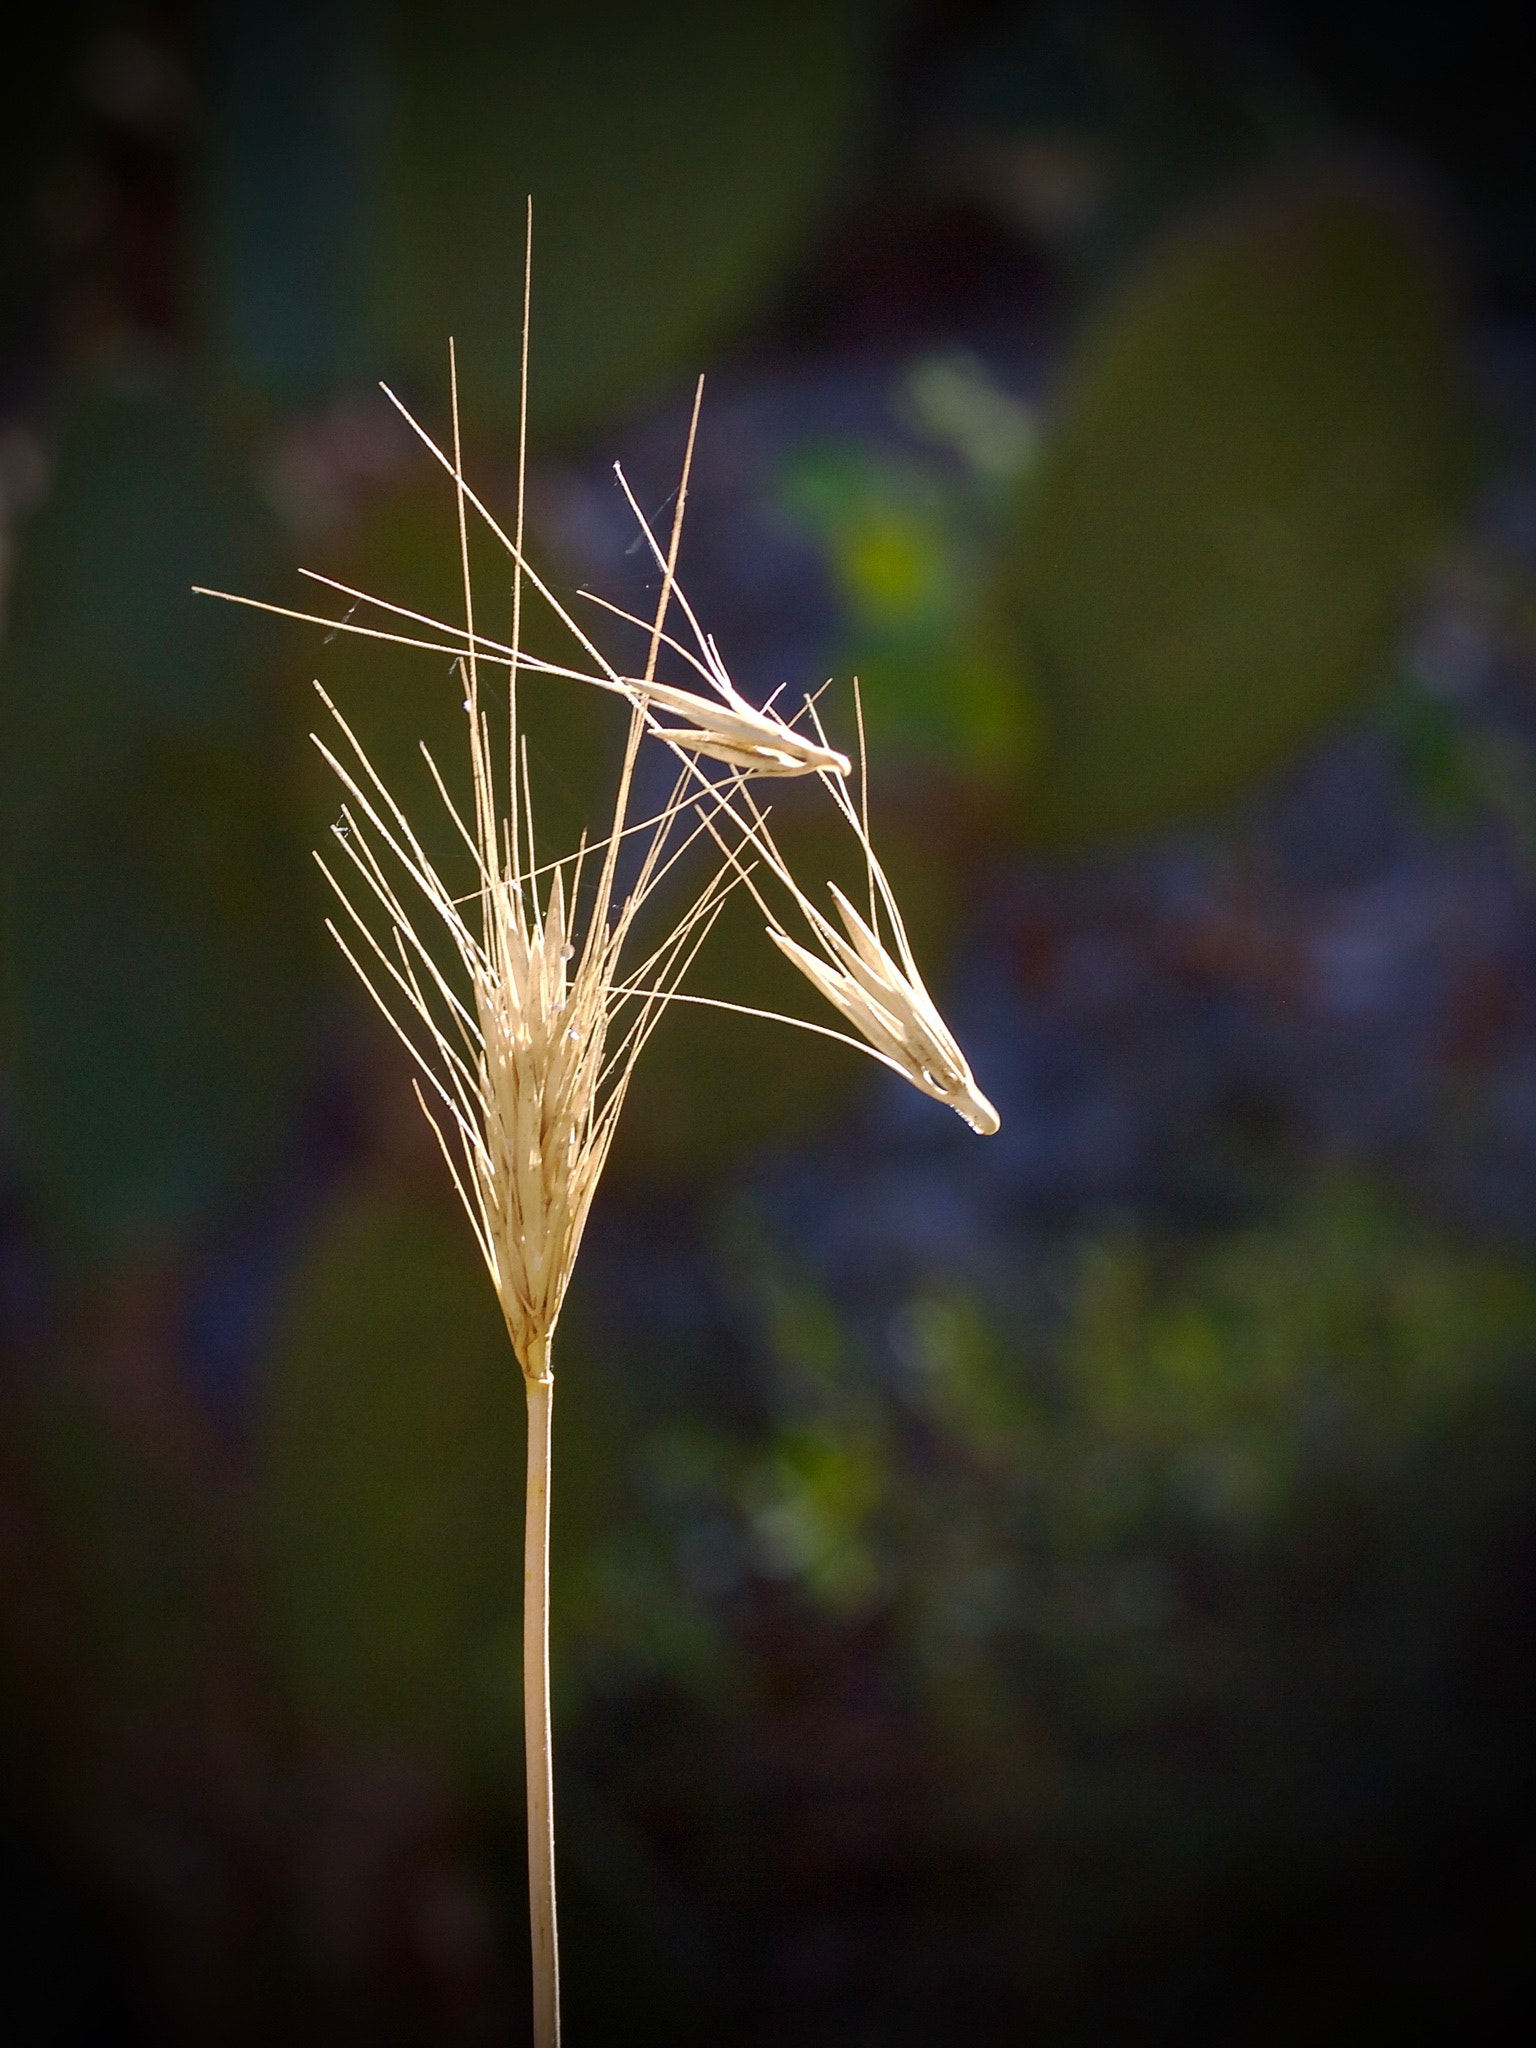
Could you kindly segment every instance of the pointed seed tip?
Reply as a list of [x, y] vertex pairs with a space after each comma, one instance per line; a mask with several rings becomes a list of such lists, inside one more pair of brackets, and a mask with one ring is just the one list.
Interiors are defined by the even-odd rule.
[[962, 1117], [976, 1134], [984, 1136], [994, 1135], [1000, 1130], [1001, 1118], [994, 1105], [978, 1089], [972, 1091], [970, 1102], [959, 1110]]

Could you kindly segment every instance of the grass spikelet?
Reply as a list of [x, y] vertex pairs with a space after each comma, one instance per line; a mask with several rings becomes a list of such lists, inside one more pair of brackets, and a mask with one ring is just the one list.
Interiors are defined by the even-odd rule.
[[[928, 1096], [950, 1106], [978, 1135], [995, 1135], [1002, 1123], [996, 1108], [982, 1092], [961, 1049], [929, 993], [917, 965], [897, 899], [872, 844], [868, 817], [868, 771], [860, 690], [854, 682], [860, 758], [860, 804], [856, 809], [842, 773], [823, 772], [821, 778], [859, 845], [868, 882], [868, 917], [861, 914], [834, 883], [827, 884], [842, 930], [807, 895], [776, 844], [767, 816], [741, 778], [727, 789], [714, 788], [710, 822], [726, 860], [764, 911], [768, 938], [859, 1035], [857, 1039], [798, 1018], [708, 998], [680, 997], [775, 1020], [837, 1039], [873, 1056]], [[738, 854], [719, 831], [718, 820], [728, 821], [740, 847], [750, 847], [763, 874], [775, 878], [806, 925], [815, 950], [791, 936]], [[821, 744], [827, 740], [813, 702], [807, 712]]]
[[768, 937], [883, 1059], [923, 1093], [950, 1106], [980, 1135], [994, 1135], [1000, 1127], [999, 1113], [977, 1086], [969, 1066], [922, 981], [901, 925], [893, 919], [897, 952], [893, 953], [834, 883], [827, 885], [846, 932], [841, 934], [805, 897], [799, 900], [828, 957], [819, 957], [771, 922]]
[[[860, 687], [853, 683], [860, 755], [860, 805], [856, 811], [844, 780], [828, 781], [830, 792], [858, 841], [867, 871], [869, 918], [865, 920], [835, 883], [827, 885], [844, 929], [840, 934], [809, 900], [781, 860], [774, 863], [823, 950], [821, 960], [788, 936], [776, 922], [769, 923], [768, 936], [875, 1050], [922, 1092], [952, 1107], [978, 1135], [994, 1135], [1000, 1128], [999, 1112], [978, 1087], [965, 1056], [929, 994], [917, 966], [897, 900], [872, 845], [868, 815], [868, 765]], [[889, 947], [881, 936], [882, 914], [892, 936]], [[813, 705], [809, 716], [821, 730]]]

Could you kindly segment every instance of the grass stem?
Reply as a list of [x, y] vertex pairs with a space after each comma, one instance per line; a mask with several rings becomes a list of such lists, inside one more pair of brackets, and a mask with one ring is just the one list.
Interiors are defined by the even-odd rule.
[[549, 1504], [553, 1381], [548, 1372], [547, 1347], [541, 1346], [525, 1377], [528, 1415], [524, 1566], [523, 1667], [528, 1862], [535, 2048], [559, 2048], [559, 1975], [556, 1915], [549, 1647]]

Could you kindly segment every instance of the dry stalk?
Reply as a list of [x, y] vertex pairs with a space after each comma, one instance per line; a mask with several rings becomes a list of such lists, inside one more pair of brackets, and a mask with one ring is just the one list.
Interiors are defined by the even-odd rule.
[[[335, 838], [345, 866], [316, 856], [342, 907], [329, 929], [421, 1071], [416, 1087], [490, 1273], [524, 1377], [528, 1408], [524, 1608], [524, 1711], [536, 2043], [551, 2048], [560, 2036], [548, 1648], [549, 1459], [553, 1382], [551, 1344], [634, 1062], [736, 877], [722, 864], [637, 965], [644, 993], [620, 969], [634, 949], [636, 919], [702, 828], [676, 829], [689, 810], [680, 788], [656, 818], [630, 820], [635, 764], [650, 715], [640, 688], [628, 692], [629, 731], [607, 836], [542, 869], [536, 863], [526, 748], [519, 749], [517, 702], [522, 601], [521, 504], [513, 556], [513, 630], [508, 659], [511, 746], [506, 773], [498, 778], [480, 695], [481, 648], [474, 624], [454, 365], [452, 459], [465, 605], [461, 670], [471, 758], [472, 820], [460, 817], [429, 754], [427, 760], [455, 832], [473, 860], [474, 888], [464, 901], [451, 892], [341, 713], [323, 693], [342, 744], [315, 741], [347, 792]], [[463, 975], [457, 987], [442, 970], [427, 936], [446, 933]], [[638, 872], [618, 889], [620, 847], [640, 834]], [[651, 666], [666, 607], [665, 588], [652, 635]]]
[[[675, 579], [702, 386], [696, 396], [668, 548], [662, 550], [621, 472], [618, 479], [662, 573], [656, 613], [648, 622], [595, 599], [647, 635], [646, 662], [637, 676], [616, 669], [528, 561], [524, 549], [529, 279], [526, 269], [516, 528], [508, 535], [464, 479], [455, 362], [450, 344], [451, 455], [387, 394], [453, 483], [465, 612], [462, 625], [436, 620], [320, 576], [312, 579], [418, 633], [260, 604], [256, 607], [366, 637], [453, 655], [462, 677], [471, 769], [472, 817], [460, 816], [427, 749], [422, 748], [455, 837], [470, 855], [474, 884], [467, 897], [452, 893], [344, 717], [317, 683], [338, 738], [314, 741], [346, 791], [332, 865], [316, 854], [341, 908], [327, 926], [417, 1067], [416, 1095], [433, 1128], [501, 1305], [528, 1397], [523, 1664], [535, 2048], [557, 2048], [559, 2012], [548, 1637], [549, 1488], [553, 1337], [634, 1065], [667, 1003], [687, 998], [678, 985], [732, 888], [744, 884], [764, 906], [770, 937], [861, 1036], [786, 1017], [782, 1020], [866, 1051], [988, 1132], [998, 1123], [919, 977], [894, 898], [846, 788], [850, 760], [830, 744], [810, 699], [793, 721], [743, 698]], [[542, 868], [535, 862], [531, 781], [518, 727], [519, 681], [530, 675], [584, 683], [622, 699], [630, 711], [624, 751], [606, 834]], [[861, 841], [871, 885], [868, 921], [834, 890], [842, 932], [808, 900], [780, 854], [748, 778], [818, 776]], [[471, 510], [503, 544], [511, 565], [511, 632], [504, 642], [477, 629], [467, 522]], [[703, 843], [719, 855], [707, 879], [657, 940], [640, 949], [636, 922], [691, 846]], [[677, 782], [659, 815], [631, 819], [638, 751], [648, 735], [668, 746], [680, 762]], [[550, 663], [522, 650], [525, 590], [537, 593], [571, 635], [586, 665]], [[481, 700], [481, 670], [506, 669], [510, 748], [498, 769]], [[820, 954], [791, 938], [759, 892], [770, 877], [789, 894]], [[663, 647], [693, 668], [703, 690], [657, 680]], [[692, 649], [665, 631], [674, 599], [688, 622]], [[460, 973], [450, 979], [428, 939], [446, 937]], [[637, 855], [621, 888], [621, 851], [629, 840]], [[701, 756], [729, 772], [707, 774]]]

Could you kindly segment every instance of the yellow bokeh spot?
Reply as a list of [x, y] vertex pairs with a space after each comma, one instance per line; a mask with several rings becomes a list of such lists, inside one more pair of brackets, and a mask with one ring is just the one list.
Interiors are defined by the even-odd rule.
[[849, 593], [866, 612], [886, 618], [906, 615], [932, 599], [937, 567], [932, 541], [911, 523], [895, 518], [883, 518], [866, 524], [846, 541], [839, 561]]

